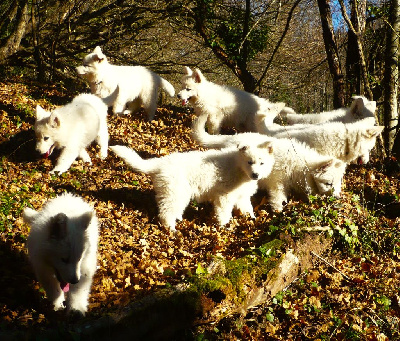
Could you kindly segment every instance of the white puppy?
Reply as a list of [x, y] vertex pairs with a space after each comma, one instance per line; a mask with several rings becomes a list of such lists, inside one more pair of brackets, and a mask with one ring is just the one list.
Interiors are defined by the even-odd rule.
[[273, 144], [275, 160], [274, 166], [269, 176], [259, 181], [259, 188], [268, 190], [269, 196], [269, 201], [273, 209], [279, 211], [283, 209], [283, 203], [287, 201], [288, 196], [292, 193], [305, 199], [310, 195], [327, 195], [331, 194], [336, 197], [340, 197], [342, 181], [346, 167], [345, 163], [331, 156], [322, 155], [313, 149], [302, 143], [287, 139], [276, 139]]
[[23, 220], [32, 227], [27, 240], [28, 255], [38, 280], [46, 292], [48, 298], [53, 304], [55, 311], [64, 308], [65, 295], [67, 295], [66, 302], [67, 312], [74, 311], [86, 314], [93, 276], [96, 270], [98, 234], [98, 222], [95, 212], [92, 207], [80, 198], [67, 193], [50, 200], [45, 205], [39, 212], [26, 207], [23, 212]]
[[174, 87], [167, 81], [155, 73], [142, 66], [122, 66], [110, 64], [99, 46], [97, 46], [91, 53], [84, 57], [83, 61], [83, 65], [76, 68], [78, 74], [83, 77], [89, 82], [92, 93], [104, 99], [112, 109], [114, 114], [125, 114], [139, 110], [142, 105], [148, 116], [149, 121], [153, 119], [157, 106], [158, 92], [160, 87], [164, 89], [172, 98], [175, 93]]
[[[353, 102], [349, 108], [342, 108], [330, 111], [318, 113], [306, 114], [286, 113], [286, 119], [288, 125], [297, 124], [313, 124], [327, 122], [339, 122], [348, 123], [353, 122], [357, 120], [368, 118], [371, 122], [372, 125], [375, 124], [375, 118], [374, 114], [376, 109], [376, 101], [370, 101], [362, 96], [353, 96]], [[265, 123], [268, 125], [268, 122]]]
[[257, 189], [257, 180], [262, 177], [267, 176], [271, 170], [274, 161], [272, 149], [267, 141], [260, 146], [254, 146], [232, 147], [224, 150], [196, 151], [181, 153], [173, 153], [164, 157], [145, 160], [132, 150], [123, 146], [113, 146], [109, 148], [125, 160], [133, 169], [151, 175], [158, 205], [160, 222], [175, 231], [175, 220], [181, 220], [184, 211], [191, 199], [201, 202], [213, 202], [218, 223], [223, 226], [230, 221], [232, 210], [235, 206], [244, 213], [248, 213], [254, 218], [253, 208], [250, 199]]
[[[313, 149], [306, 145], [293, 139], [276, 139], [271, 137], [270, 140], [274, 153], [275, 162], [270, 174], [266, 177], [259, 179], [259, 187], [262, 189], [267, 189], [270, 195], [269, 201], [273, 209], [280, 211], [283, 207], [282, 203], [287, 201], [289, 194], [293, 193], [305, 199], [311, 194], [318, 194], [322, 195], [332, 193], [336, 196], [340, 196], [342, 179], [345, 171], [346, 165], [345, 163], [331, 156], [322, 155]], [[210, 135], [200, 128], [193, 131], [193, 136], [200, 145], [212, 148], [221, 148], [242, 143], [257, 144], [265, 140], [265, 136], [257, 133], [243, 133], [235, 135]]]
[[79, 157], [85, 162], [91, 163], [91, 160], [85, 148], [96, 140], [100, 147], [100, 155], [102, 159], [107, 156], [108, 140], [107, 117], [107, 107], [100, 98], [91, 94], [81, 94], [74, 98], [72, 102], [64, 106], [57, 108], [50, 113], [39, 106], [36, 109], [36, 121], [34, 127], [36, 138], [36, 150], [46, 158], [56, 149], [62, 149], [60, 156], [55, 167], [50, 173], [58, 172], [61, 173], [67, 171], [75, 159]]
[[193, 72], [189, 67], [185, 67], [185, 74], [182, 80], [182, 85], [183, 89], [177, 95], [181, 100], [183, 105], [190, 103], [194, 106], [197, 117], [204, 116], [207, 118], [207, 125], [210, 132], [216, 135], [220, 130], [221, 126], [232, 127], [240, 131], [257, 131], [257, 124], [259, 120], [255, 118], [258, 114], [262, 115], [264, 122], [268, 122], [272, 124], [274, 117], [280, 113], [286, 105], [283, 103], [273, 103], [247, 92], [227, 86], [222, 86], [208, 81], [198, 68]]
[[[333, 156], [347, 163], [356, 162], [363, 165], [369, 161], [370, 152], [375, 145], [377, 136], [381, 133], [384, 128], [383, 126], [372, 126], [367, 118], [353, 123], [330, 122], [322, 124], [312, 125], [308, 125], [302, 128], [294, 129], [290, 129], [276, 133], [268, 133], [277, 138], [294, 138], [299, 141], [303, 142], [315, 149], [321, 154]], [[290, 127], [296, 127], [299, 125], [287, 126]]]

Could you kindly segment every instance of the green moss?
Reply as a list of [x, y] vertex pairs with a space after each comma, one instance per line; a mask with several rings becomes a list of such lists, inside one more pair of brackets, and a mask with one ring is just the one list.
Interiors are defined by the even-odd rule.
[[221, 271], [211, 274], [200, 266], [203, 271], [198, 271], [188, 279], [191, 284], [191, 289], [199, 293], [207, 295], [214, 292], [219, 291], [225, 295], [226, 299], [236, 303], [240, 303], [245, 299], [250, 288], [256, 287], [268, 278], [268, 275], [275, 276], [269, 272], [280, 263], [281, 259], [280, 255], [285, 243], [277, 238], [263, 244], [258, 248], [250, 250], [243, 257], [233, 260], [228, 260], [219, 258], [214, 261], [221, 263], [220, 264]]

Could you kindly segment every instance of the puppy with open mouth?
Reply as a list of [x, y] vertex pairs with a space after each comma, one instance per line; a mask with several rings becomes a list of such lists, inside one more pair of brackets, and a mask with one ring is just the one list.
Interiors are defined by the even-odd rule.
[[87, 310], [92, 281], [96, 268], [99, 223], [94, 209], [81, 198], [67, 192], [48, 201], [39, 211], [26, 207], [23, 212], [24, 222], [30, 225], [31, 229], [27, 240], [28, 256], [38, 280], [45, 290], [47, 298], [51, 301], [55, 310], [64, 309], [64, 301], [68, 312], [74, 311], [84, 315]]
[[37, 105], [36, 112], [36, 121], [34, 127], [36, 138], [36, 149], [44, 158], [48, 158], [52, 154], [55, 149], [61, 149], [61, 153], [54, 168], [51, 173], [57, 172], [62, 173], [67, 171], [76, 158], [81, 158], [84, 162], [91, 163], [91, 159], [85, 148], [95, 140], [100, 146], [100, 154], [101, 158], [107, 157], [108, 141], [107, 116], [107, 106], [101, 99], [94, 95], [90, 94], [81, 94], [74, 98], [72, 102], [64, 106], [58, 108], [51, 112], [46, 111], [41, 107]]

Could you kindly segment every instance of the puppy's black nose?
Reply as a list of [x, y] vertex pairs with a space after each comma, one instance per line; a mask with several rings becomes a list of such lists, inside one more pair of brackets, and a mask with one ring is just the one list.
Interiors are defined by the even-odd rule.
[[42, 154], [39, 150], [35, 149], [36, 150], [32, 153], [32, 157], [37, 160], [38, 160], [42, 158]]
[[79, 282], [79, 278], [78, 277], [75, 277], [71, 278], [69, 283], [72, 284], [77, 284]]
[[178, 92], [177, 96], [180, 100], [181, 98], [181, 96]]
[[252, 179], [257, 180], [259, 178], [259, 174], [257, 173], [252, 173]]

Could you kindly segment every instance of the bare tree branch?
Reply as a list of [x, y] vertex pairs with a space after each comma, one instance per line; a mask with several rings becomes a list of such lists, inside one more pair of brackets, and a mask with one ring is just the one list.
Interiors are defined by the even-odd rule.
[[296, 0], [296, 1], [291, 8], [287, 17], [285, 27], [280, 39], [275, 47], [271, 56], [267, 63], [267, 64], [261, 76], [257, 82], [256, 87], [256, 88], [260, 87], [261, 83], [264, 79], [265, 78], [268, 71], [276, 54], [284, 39], [289, 29], [291, 20], [295, 9], [301, 1], [302, 0]]

